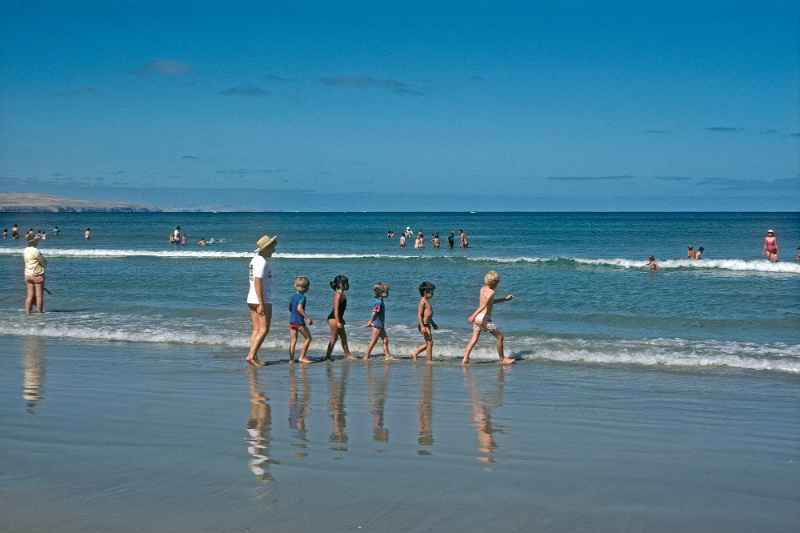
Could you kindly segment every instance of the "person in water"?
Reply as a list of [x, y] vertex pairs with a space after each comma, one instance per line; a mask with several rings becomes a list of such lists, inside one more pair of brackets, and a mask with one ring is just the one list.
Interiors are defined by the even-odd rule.
[[347, 277], [343, 275], [338, 275], [329, 283], [334, 292], [332, 304], [332, 309], [328, 316], [328, 323], [330, 330], [330, 339], [327, 347], [325, 359], [332, 360], [332, 352], [337, 342], [340, 338], [345, 357], [349, 359], [353, 357], [349, 349], [345, 325], [344, 317], [347, 306], [347, 296], [346, 294], [349, 289], [349, 281]]
[[399, 244], [400, 248], [405, 248], [406, 246], [406, 237], [404, 233], [400, 235], [399, 240]]
[[454, 247], [455, 239], [455, 235], [453, 231], [450, 231], [447, 238], [448, 243], [448, 247], [451, 251]]
[[702, 246], [701, 245], [695, 253], [695, 260], [701, 260], [704, 253], [704, 247]]
[[364, 359], [369, 361], [372, 351], [380, 338], [383, 342], [384, 354], [385, 360], [392, 360], [393, 358], [390, 352], [389, 345], [389, 338], [385, 328], [386, 324], [386, 315], [384, 299], [389, 296], [390, 285], [380, 282], [374, 285], [373, 289], [375, 297], [373, 301], [372, 312], [370, 319], [366, 325], [371, 328], [371, 339], [366, 352]]
[[687, 251], [687, 259], [692, 260], [696, 259], [696, 253], [694, 250], [693, 246], [688, 246]]
[[434, 249], [440, 249], [441, 243], [441, 241], [438, 233], [434, 233], [432, 237], [432, 245]]
[[800, 262], [800, 246], [797, 247], [796, 258], [796, 260], [799, 264]]
[[426, 352], [427, 358], [431, 362], [433, 354], [433, 342], [432, 331], [439, 328], [433, 319], [433, 309], [430, 300], [433, 298], [435, 287], [432, 283], [425, 281], [419, 287], [420, 299], [418, 303], [417, 322], [418, 330], [423, 337], [424, 343], [416, 348], [411, 355], [412, 359], [416, 360], [417, 356], [423, 352]]
[[269, 331], [272, 315], [272, 273], [269, 261], [277, 245], [278, 237], [265, 234], [257, 240], [255, 254], [251, 260], [249, 267], [249, 292], [246, 300], [249, 310], [252, 328], [249, 344], [249, 349], [246, 359], [247, 363], [254, 366], [263, 366], [256, 355]]
[[90, 240], [92, 236], [92, 230], [88, 226], [84, 232], [84, 239], [88, 241], [89, 240]]
[[491, 271], [484, 276], [484, 285], [481, 289], [480, 294], [479, 305], [468, 318], [468, 322], [473, 326], [473, 334], [464, 352], [462, 364], [469, 364], [471, 353], [477, 343], [482, 332], [487, 332], [495, 337], [498, 356], [501, 364], [505, 365], [514, 363], [515, 359], [504, 355], [504, 336], [492, 320], [493, 305], [509, 301], [514, 297], [511, 293], [502, 298], [495, 298], [500, 279], [499, 273]]
[[766, 235], [763, 240], [762, 252], [767, 258], [771, 262], [777, 262], [779, 254], [779, 249], [776, 235], [773, 229], [769, 229]]
[[2, 235], [3, 240], [7, 240], [8, 236], [8, 230], [7, 228], [3, 228]]
[[653, 272], [657, 272], [658, 270], [658, 266], [655, 257], [651, 255], [648, 259], [647, 265], [650, 271]]
[[17, 224], [12, 225], [11, 233], [11, 237], [14, 241], [19, 239], [19, 228]]
[[38, 247], [39, 239], [33, 236], [26, 239], [27, 246], [23, 252], [24, 264], [24, 276], [26, 287], [25, 312], [30, 316], [34, 303], [40, 313], [44, 313], [44, 294], [45, 272], [47, 262]]
[[312, 341], [312, 337], [308, 325], [313, 325], [313, 320], [308, 314], [306, 308], [307, 301], [306, 294], [310, 287], [310, 280], [304, 276], [295, 277], [293, 284], [296, 292], [292, 297], [289, 306], [290, 318], [289, 329], [290, 333], [289, 352], [290, 363], [295, 361], [295, 352], [299, 333], [304, 337], [304, 341], [301, 350], [299, 361], [302, 363], [309, 363], [313, 362], [308, 356], [308, 351]]

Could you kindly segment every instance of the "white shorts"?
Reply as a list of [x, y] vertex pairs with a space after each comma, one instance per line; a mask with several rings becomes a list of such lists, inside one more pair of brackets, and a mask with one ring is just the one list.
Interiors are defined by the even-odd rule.
[[500, 332], [495, 323], [491, 320], [490, 316], [487, 321], [485, 313], [481, 313], [475, 317], [473, 321], [473, 331], [484, 331], [492, 333], [500, 333]]

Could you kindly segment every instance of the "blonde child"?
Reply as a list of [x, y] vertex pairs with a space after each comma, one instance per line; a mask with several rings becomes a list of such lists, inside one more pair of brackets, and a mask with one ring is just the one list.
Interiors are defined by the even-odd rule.
[[291, 299], [289, 304], [290, 318], [289, 329], [290, 333], [289, 356], [291, 362], [295, 362], [295, 350], [298, 339], [298, 332], [305, 338], [301, 349], [301, 354], [299, 360], [302, 363], [309, 363], [313, 362], [307, 355], [312, 339], [312, 337], [307, 325], [313, 325], [313, 321], [306, 311], [306, 292], [309, 290], [310, 282], [308, 278], [304, 276], [295, 277], [294, 286], [297, 292]]
[[371, 339], [365, 355], [365, 360], [369, 359], [373, 350], [379, 339], [383, 339], [384, 355], [386, 360], [393, 360], [389, 348], [389, 339], [385, 327], [385, 307], [384, 300], [389, 294], [390, 285], [380, 282], [373, 286], [374, 297], [371, 317], [367, 324], [372, 330]]
[[432, 283], [425, 281], [419, 287], [420, 297], [417, 316], [418, 320], [418, 330], [422, 335], [425, 343], [417, 347], [411, 355], [412, 359], [416, 360], [417, 356], [423, 352], [427, 352], [428, 361], [432, 360], [433, 346], [432, 330], [438, 329], [438, 325], [433, 321], [433, 309], [430, 302], [434, 293], [435, 287]]
[[503, 298], [495, 299], [496, 291], [500, 281], [499, 273], [491, 271], [484, 276], [484, 287], [481, 287], [479, 305], [468, 319], [473, 328], [473, 335], [466, 348], [463, 357], [462, 364], [470, 364], [470, 355], [480, 336], [481, 332], [485, 331], [495, 337], [498, 356], [501, 364], [505, 365], [515, 363], [515, 358], [504, 356], [504, 336], [492, 320], [491, 316], [493, 305], [509, 301], [514, 297], [509, 293]]

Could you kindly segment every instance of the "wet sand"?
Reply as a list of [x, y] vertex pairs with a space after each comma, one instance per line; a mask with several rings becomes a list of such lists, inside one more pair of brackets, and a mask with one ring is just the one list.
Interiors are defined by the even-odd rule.
[[[390, 531], [789, 531], [800, 521], [800, 378], [728, 370], [690, 371], [529, 363], [501, 369], [495, 364], [479, 364], [465, 370], [451, 363], [360, 361], [302, 365], [274, 364], [258, 370], [246, 368], [236, 350], [195, 346], [77, 341], [31, 337], [0, 337], [0, 530], [5, 531]], [[266, 359], [285, 358], [284, 354], [267, 354]]]

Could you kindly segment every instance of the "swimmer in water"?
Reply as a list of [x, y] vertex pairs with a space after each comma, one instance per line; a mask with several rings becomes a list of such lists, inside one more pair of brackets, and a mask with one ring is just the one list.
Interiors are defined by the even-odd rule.
[[91, 228], [87, 227], [85, 231], [84, 232], [84, 239], [88, 241], [89, 240], [91, 240], [92, 234]]
[[693, 246], [688, 246], [687, 251], [687, 259], [692, 260], [696, 259], [696, 253], [694, 250]]
[[493, 305], [510, 301], [514, 295], [508, 294], [502, 298], [495, 298], [500, 279], [499, 273], [491, 271], [484, 276], [484, 285], [480, 291], [479, 307], [468, 317], [468, 322], [472, 325], [473, 335], [466, 348], [463, 357], [462, 364], [469, 364], [471, 352], [477, 343], [482, 332], [487, 332], [495, 337], [497, 353], [501, 364], [506, 365], [514, 363], [515, 359], [504, 355], [504, 336], [492, 320]]
[[406, 246], [406, 238], [405, 234], [401, 234], [399, 240], [399, 244], [400, 248], [405, 248]]
[[778, 262], [779, 249], [776, 235], [773, 229], [769, 229], [766, 236], [764, 237], [763, 242], [762, 253], [767, 257], [770, 262]]
[[647, 265], [650, 271], [653, 272], [657, 272], [658, 270], [658, 266], [656, 262], [656, 258], [655, 257], [651, 255], [648, 259]]
[[704, 247], [702, 246], [700, 246], [696, 252], [695, 255], [695, 260], [700, 260], [702, 257], [704, 253]]

